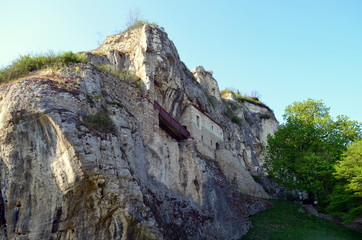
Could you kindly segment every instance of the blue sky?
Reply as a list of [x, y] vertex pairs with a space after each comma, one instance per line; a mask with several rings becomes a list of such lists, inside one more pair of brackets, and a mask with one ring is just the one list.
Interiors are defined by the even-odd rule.
[[81, 51], [94, 49], [108, 35], [123, 31], [128, 18], [130, 10], [138, 8], [145, 19], [163, 26], [178, 50], [181, 58], [191, 70], [197, 64], [213, 71], [221, 89], [228, 88], [235, 88], [246, 94], [256, 91], [261, 95], [261, 100], [273, 109], [280, 122], [285, 107], [293, 102], [311, 98], [324, 101], [331, 109], [332, 115], [345, 115], [362, 123], [362, 51], [362, 0], [239, 0], [217, 1], [191, 0], [177, 1], [155, 0], [112, 0], [92, 1], [78, 0], [74, 1], [66, 0], [29, 1], [21, 0], [0, 0], [0, 22], [1, 26], [0, 55], [0, 66], [6, 66], [21, 54], [45, 52], [49, 50], [58, 51]]

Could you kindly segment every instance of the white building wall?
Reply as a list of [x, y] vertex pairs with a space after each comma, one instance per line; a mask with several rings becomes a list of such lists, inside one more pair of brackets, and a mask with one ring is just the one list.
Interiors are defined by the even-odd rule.
[[216, 147], [218, 142], [223, 142], [223, 131], [221, 127], [215, 122], [202, 112], [192, 105], [189, 105], [181, 117], [180, 122], [186, 126], [191, 135], [196, 141], [196, 147], [199, 152], [211, 158], [215, 158], [215, 153]]

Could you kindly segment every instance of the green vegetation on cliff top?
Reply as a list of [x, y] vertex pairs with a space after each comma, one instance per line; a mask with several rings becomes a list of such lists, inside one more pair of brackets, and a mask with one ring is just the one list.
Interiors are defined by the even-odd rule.
[[235, 93], [233, 90], [227, 89], [223, 89], [225, 90], [220, 91], [221, 96], [222, 95], [226, 93], [230, 93], [234, 95], [239, 101], [245, 101], [262, 105], [265, 105], [260, 101], [258, 96], [245, 96], [240, 94], [240, 92], [236, 91]]
[[17, 60], [13, 61], [10, 65], [4, 68], [0, 69], [0, 84], [3, 84], [19, 78], [24, 77], [34, 71], [49, 68], [57, 69], [68, 66], [78, 63], [87, 61], [87, 57], [81, 54], [77, 54], [72, 52], [65, 52], [57, 55], [53, 53], [34, 55], [26, 55], [20, 56]]

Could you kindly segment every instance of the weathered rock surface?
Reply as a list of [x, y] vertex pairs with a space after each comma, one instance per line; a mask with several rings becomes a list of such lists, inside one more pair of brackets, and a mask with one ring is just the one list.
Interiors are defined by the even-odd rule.
[[[0, 87], [0, 225], [0, 239], [219, 239], [239, 239], [250, 227], [249, 216], [268, 207], [265, 202], [246, 197], [241, 197], [241, 193], [262, 197], [269, 197], [250, 175], [260, 173], [261, 150], [267, 136], [276, 130], [277, 123], [273, 114], [266, 106], [243, 102], [236, 112], [242, 121], [237, 124], [224, 115], [228, 105], [220, 97], [218, 86], [211, 73], [199, 67], [191, 73], [181, 61], [175, 47], [164, 32], [159, 29], [146, 25], [133, 31], [108, 37], [100, 47], [93, 51], [85, 53], [91, 61], [57, 71], [42, 71], [14, 83]], [[223, 128], [224, 141], [217, 144], [214, 157], [208, 157], [200, 153], [196, 147], [201, 141], [192, 135], [187, 140], [177, 141], [161, 128], [157, 112], [153, 107], [153, 100], [157, 102], [179, 121], [185, 108], [192, 104]], [[106, 64], [121, 72], [125, 69], [136, 73], [143, 85], [124, 75], [122, 80], [95, 66], [101, 64]]]

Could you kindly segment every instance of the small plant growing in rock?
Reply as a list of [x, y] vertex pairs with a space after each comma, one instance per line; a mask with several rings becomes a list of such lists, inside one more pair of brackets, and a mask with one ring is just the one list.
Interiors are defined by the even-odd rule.
[[216, 105], [211, 97], [212, 96], [207, 96], [207, 98], [211, 106], [215, 109], [216, 107]]
[[120, 72], [115, 69], [115, 68], [111, 66], [106, 64], [101, 64], [103, 65], [97, 65], [97, 67], [98, 69], [106, 72], [109, 73], [114, 76], [118, 78], [120, 78]]
[[154, 27], [160, 29], [163, 31], [165, 30], [164, 27], [159, 26], [157, 23], [153, 22], [148, 24], [152, 27]]
[[104, 64], [102, 65], [98, 65], [97, 68], [99, 69], [107, 72], [123, 81], [130, 84], [134, 84], [138, 87], [140, 88], [144, 87], [144, 85], [143, 80], [142, 82], [140, 78], [138, 78], [134, 71], [131, 70], [127, 68], [125, 68], [120, 71], [116, 70], [114, 67], [109, 65]]
[[140, 79], [136, 76], [135, 72], [127, 68], [125, 68], [121, 70], [119, 76], [120, 79], [128, 83], [134, 83], [138, 80]]
[[96, 113], [93, 113], [86, 116], [84, 120], [86, 124], [90, 129], [107, 133], [111, 133], [115, 132], [115, 128], [113, 122], [105, 112], [100, 112]]
[[134, 29], [142, 27], [146, 22], [142, 20], [136, 20], [135, 22], [128, 27], [126, 31], [134, 30]]
[[124, 31], [128, 31], [141, 27], [145, 22], [146, 21], [142, 20], [140, 12], [140, 9], [136, 8], [131, 10], [130, 10], [128, 15], [128, 19], [126, 25], [126, 30]]
[[106, 103], [111, 105], [119, 107], [123, 107], [122, 103], [121, 102], [113, 101], [108, 101], [107, 99]]
[[160, 29], [163, 31], [164, 31], [164, 27], [160, 27], [158, 24], [153, 22], [154, 23], [149, 23], [148, 21], [144, 20], [136, 20], [134, 23], [127, 27], [126, 31], [130, 31], [141, 27], [145, 24], [149, 24], [149, 26]]
[[240, 124], [242, 121], [242, 119], [238, 117], [234, 111], [229, 107], [228, 107], [225, 113], [226, 116], [230, 118], [231, 121], [237, 124]]
[[140, 79], [138, 79], [135, 83], [138, 88], [142, 89], [146, 88], [146, 84]]
[[134, 9], [129, 11], [128, 20], [126, 24], [126, 29], [124, 32], [133, 30], [141, 27], [145, 24], [149, 24], [149, 26], [160, 29], [164, 32], [164, 28], [159, 26], [158, 24], [154, 22], [150, 22], [142, 18], [139, 9]]

